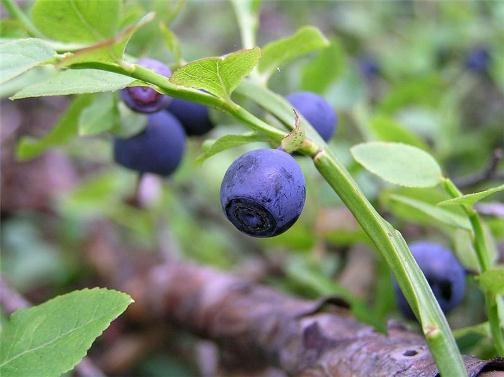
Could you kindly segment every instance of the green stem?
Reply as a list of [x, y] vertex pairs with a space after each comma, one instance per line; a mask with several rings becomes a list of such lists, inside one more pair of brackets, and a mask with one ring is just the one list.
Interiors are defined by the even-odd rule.
[[252, 129], [267, 135], [271, 141], [279, 144], [286, 133], [266, 123], [235, 103], [216, 96], [211, 95], [199, 90], [176, 85], [170, 82], [168, 78], [153, 71], [135, 64], [124, 63], [120, 65], [104, 64], [94, 65], [96, 64], [86, 64], [85, 67], [93, 67], [110, 71], [126, 75], [157, 86], [161, 92], [170, 96], [184, 99], [220, 109], [227, 112], [246, 124]]
[[252, 8], [253, 4], [249, 1], [241, 0], [230, 0], [234, 10], [239, 27], [241, 36], [242, 43], [242, 47], [246, 49], [250, 49], [255, 47], [256, 45], [255, 41], [257, 25], [257, 18]]
[[8, 11], [10, 15], [18, 19], [31, 35], [38, 38], [44, 38], [43, 34], [42, 34], [32, 22], [29, 17], [27, 17], [20, 7], [12, 0], [2, 0], [2, 2]]
[[459, 351], [447, 322], [423, 274], [409, 251], [406, 243], [399, 232], [397, 231], [380, 216], [364, 196], [346, 169], [337, 163], [336, 159], [325, 150], [318, 153], [314, 159], [315, 166], [353, 214], [365, 232], [373, 241], [381, 255], [394, 273], [401, 289], [420, 321], [428, 345], [435, 360], [440, 372], [443, 377], [467, 376], [467, 374]]
[[[482, 222], [477, 212], [472, 207], [465, 205], [461, 206], [469, 220], [473, 231], [473, 246], [476, 253], [481, 273], [493, 267], [489, 256], [487, 242]], [[501, 327], [496, 297], [492, 292], [484, 291], [485, 297], [486, 310], [491, 333], [497, 350], [499, 354], [504, 355], [504, 334]], [[460, 191], [450, 179], [446, 178], [443, 182], [445, 190], [451, 197], [456, 198], [463, 195]]]

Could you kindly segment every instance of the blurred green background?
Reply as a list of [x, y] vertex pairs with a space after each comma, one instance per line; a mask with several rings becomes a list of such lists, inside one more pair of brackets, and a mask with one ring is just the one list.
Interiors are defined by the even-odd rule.
[[[166, 181], [147, 176], [139, 190], [147, 208], [132, 208], [127, 199], [135, 192], [136, 175], [111, 163], [111, 136], [78, 138], [29, 162], [15, 161], [15, 142], [22, 136], [42, 136], [66, 107], [66, 99], [43, 98], [12, 102], [2, 99], [2, 220], [1, 224], [2, 274], [34, 303], [78, 287], [106, 284], [89, 259], [97, 247], [98, 228], [105, 224], [113, 243], [126, 254], [159, 254], [185, 259], [239, 273], [296, 295], [315, 298], [332, 293], [351, 299], [356, 317], [383, 330], [387, 319], [402, 319], [394, 304], [390, 273], [354, 220], [306, 157], [297, 157], [307, 179], [307, 204], [298, 222], [286, 234], [270, 239], [254, 239], [238, 233], [227, 221], [219, 206], [219, 185], [228, 166], [244, 151], [264, 145], [255, 144], [228, 150], [197, 164], [204, 138], [190, 139], [182, 167]], [[348, 149], [356, 143], [373, 140], [400, 141], [428, 150], [439, 162], [447, 176], [462, 184], [464, 193], [479, 191], [504, 182], [502, 161], [495, 178], [472, 183], [468, 178], [484, 169], [496, 149], [504, 147], [504, 1], [262, 1], [257, 39], [258, 46], [291, 34], [304, 25], [318, 26], [331, 42], [329, 47], [279, 68], [272, 78], [270, 88], [284, 96], [299, 89], [319, 92], [334, 106], [339, 118], [338, 130], [329, 145], [376, 207], [408, 240], [431, 239], [450, 246], [469, 270], [474, 267], [467, 234], [435, 218], [431, 205], [447, 197], [440, 189], [407, 189], [389, 185], [364, 171], [351, 157]], [[153, 9], [158, 18], [136, 33], [126, 52], [132, 56], [152, 56], [173, 65], [176, 59], [159, 28], [159, 21], [170, 27], [180, 40], [182, 55], [186, 61], [230, 52], [241, 48], [240, 35], [231, 4], [225, 1], [125, 1], [123, 24], [127, 25]], [[463, 352], [485, 357], [495, 356], [484, 327], [476, 326], [484, 320], [484, 301], [471, 277], [463, 304], [448, 316]], [[143, 376], [194, 375], [193, 360], [174, 357], [169, 343], [142, 357], [127, 373]], [[495, 259], [502, 263], [504, 236], [503, 196], [498, 194], [487, 199], [485, 221], [494, 239]], [[212, 117], [219, 125], [207, 138], [245, 131], [245, 127], [222, 113], [212, 110]], [[1, 38], [24, 35], [19, 26], [2, 9]], [[476, 49], [485, 49], [489, 56], [487, 68], [479, 70], [472, 69], [467, 60]], [[178, 350], [194, 346], [195, 339], [179, 338]], [[125, 375], [123, 370], [108, 370], [109, 375]], [[460, 214], [457, 209], [449, 210], [454, 217]], [[21, 3], [29, 13], [30, 2]]]

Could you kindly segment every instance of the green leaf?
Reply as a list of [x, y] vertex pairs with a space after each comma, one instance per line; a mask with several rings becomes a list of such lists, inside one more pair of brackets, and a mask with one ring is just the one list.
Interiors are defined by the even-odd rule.
[[154, 19], [154, 13], [151, 12], [146, 15], [136, 23], [127, 27], [114, 37], [108, 39], [75, 51], [66, 55], [64, 59], [59, 62], [58, 66], [61, 67], [75, 64], [91, 62], [110, 63], [115, 63], [121, 61], [128, 43], [134, 33], [143, 26]]
[[341, 43], [338, 39], [332, 39], [329, 46], [321, 51], [316, 57], [312, 59], [306, 65], [302, 71], [301, 80], [301, 89], [314, 92], [323, 93], [344, 71], [346, 64], [346, 57], [344, 49]]
[[68, 0], [64, 1], [44, 0], [37, 0], [32, 9], [32, 20], [39, 30], [45, 35], [53, 39], [68, 42], [94, 42], [112, 37], [117, 31], [119, 23], [119, 18], [122, 4], [120, 0]]
[[181, 50], [180, 43], [177, 37], [165, 24], [161, 23], [160, 26], [161, 35], [164, 41], [165, 45], [168, 49], [173, 55], [176, 63], [179, 64], [182, 62], [182, 54]]
[[351, 148], [351, 152], [355, 160], [368, 170], [386, 181], [406, 187], [432, 187], [437, 185], [442, 178], [441, 169], [433, 157], [426, 152], [415, 147], [399, 143], [377, 142], [370, 142], [357, 145]]
[[484, 272], [477, 277], [479, 283], [483, 290], [491, 292], [494, 294], [504, 294], [504, 267], [500, 267], [491, 269]]
[[127, 294], [107, 289], [96, 288], [77, 291], [57, 297], [37, 306], [27, 309], [19, 310], [14, 313], [3, 330], [0, 340], [0, 376], [5, 377], [20, 377], [24, 376], [53, 377], [59, 376], [73, 368], [86, 354], [92, 343], [109, 325], [112, 320], [122, 313], [133, 300]]
[[78, 94], [87, 93], [94, 93], [119, 90], [124, 88], [135, 81], [133, 78], [123, 75], [111, 72], [94, 69], [68, 69], [60, 72], [46, 80], [31, 85], [14, 94], [10, 99], [16, 99], [33, 97]]
[[110, 130], [113, 134], [120, 137], [127, 138], [137, 134], [143, 130], [146, 127], [148, 119], [144, 114], [136, 112], [132, 110], [128, 107], [121, 101], [117, 105], [119, 116], [119, 121], [115, 123], [115, 127]]
[[377, 136], [377, 138], [383, 141], [394, 142], [399, 142], [414, 146], [426, 150], [428, 146], [416, 135], [391, 118], [383, 115], [379, 115], [371, 119], [368, 124], [373, 133]]
[[111, 129], [117, 126], [119, 119], [119, 113], [116, 105], [115, 96], [113, 93], [101, 93], [96, 95], [91, 105], [82, 111], [79, 118], [78, 126], [79, 132], [78, 130], [79, 135], [84, 136], [97, 134]]
[[271, 42], [262, 48], [262, 56], [259, 62], [258, 67], [259, 72], [267, 79], [276, 69], [290, 61], [303, 55], [321, 48], [329, 46], [329, 42], [317, 28], [309, 26], [299, 29], [294, 35]]
[[191, 62], [175, 71], [170, 78], [170, 81], [178, 85], [205, 90], [218, 97], [228, 100], [230, 95], [239, 83], [243, 77], [250, 73], [258, 61], [261, 53], [260, 49], [257, 47], [252, 49], [246, 49], [237, 51], [222, 57], [212, 57], [201, 59]]
[[30, 159], [39, 155], [48, 149], [55, 146], [64, 144], [77, 135], [78, 127], [78, 120], [81, 113], [91, 102], [92, 96], [84, 95], [76, 98], [66, 110], [65, 112], [56, 124], [46, 135], [39, 139], [37, 139], [30, 137], [23, 137], [18, 144], [16, 153], [18, 158], [24, 160]]
[[218, 139], [212, 140], [206, 140], [203, 144], [202, 149], [202, 153], [197, 159], [199, 163], [218, 153], [227, 149], [233, 148], [241, 145], [253, 142], [260, 141], [264, 141], [264, 138], [260, 135], [252, 132], [240, 135], [226, 135]]
[[0, 84], [5, 82], [49, 60], [57, 55], [56, 51], [50, 47], [47, 43], [42, 40], [33, 38], [21, 39], [3, 43], [0, 44], [0, 56], [2, 57], [0, 60]]
[[504, 191], [504, 184], [499, 186], [495, 187], [479, 192], [465, 195], [455, 198], [442, 201], [437, 204], [439, 205], [467, 205], [471, 206], [483, 199], [495, 193], [499, 192]]
[[439, 105], [440, 99], [444, 92], [443, 89], [443, 81], [439, 74], [432, 74], [428, 76], [421, 76], [407, 80], [403, 80], [400, 84], [394, 86], [393, 90], [385, 97], [379, 106], [380, 112], [391, 113], [410, 104], [414, 104], [416, 106], [423, 104], [433, 106]]
[[406, 197], [398, 195], [391, 195], [389, 200], [398, 202], [420, 211], [424, 214], [442, 223], [450, 226], [459, 228], [464, 229], [470, 231], [472, 228], [470, 223], [467, 217], [460, 215], [428, 203], [419, 200]]

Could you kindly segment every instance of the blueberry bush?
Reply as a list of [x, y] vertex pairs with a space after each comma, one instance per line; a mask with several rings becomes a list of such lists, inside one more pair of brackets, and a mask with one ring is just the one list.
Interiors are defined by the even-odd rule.
[[[132, 303], [139, 288], [134, 283], [123, 284], [132, 273], [141, 273], [149, 261], [186, 260], [238, 273], [251, 264], [261, 271], [262, 281], [292, 295], [308, 298], [336, 295], [346, 300], [354, 317], [385, 332], [389, 318], [405, 321], [423, 336], [442, 376], [466, 376], [462, 353], [486, 359], [504, 355], [504, 218], [503, 211], [504, 83], [503, 2], [334, 2], [231, 0], [227, 2], [111, 0], [26, 1], [2, 0], [0, 38], [0, 93], [2, 97], [2, 254], [0, 366], [1, 376], [57, 376], [74, 368], [86, 354], [110, 375], [185, 376], [197, 374], [187, 348], [192, 339], [167, 344], [159, 337], [168, 330], [154, 322], [141, 335], [132, 320], [142, 303]], [[17, 291], [39, 306], [16, 305]], [[351, 259], [363, 247], [365, 256], [356, 270]], [[129, 339], [135, 352], [121, 354], [119, 348]], [[97, 286], [123, 287], [127, 294], [106, 288], [82, 289]], [[111, 323], [129, 306], [132, 313]], [[176, 347], [184, 359], [169, 355]]]

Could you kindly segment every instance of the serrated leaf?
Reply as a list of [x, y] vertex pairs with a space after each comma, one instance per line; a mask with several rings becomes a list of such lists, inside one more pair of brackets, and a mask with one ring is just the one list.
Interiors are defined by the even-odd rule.
[[480, 192], [468, 194], [455, 198], [442, 201], [437, 204], [439, 205], [467, 205], [471, 206], [483, 199], [495, 193], [499, 192], [504, 191], [504, 184], [496, 187], [485, 190]]
[[175, 71], [170, 78], [170, 81], [178, 85], [205, 90], [218, 97], [228, 100], [230, 95], [239, 83], [243, 77], [250, 73], [257, 63], [261, 53], [260, 48], [256, 47], [252, 49], [246, 49], [237, 51], [222, 57], [212, 57], [201, 59], [191, 62]]
[[274, 71], [284, 64], [292, 60], [315, 50], [328, 46], [329, 42], [317, 28], [312, 26], [308, 26], [300, 29], [294, 34], [288, 37], [271, 42], [262, 48], [262, 56], [259, 62], [258, 67], [259, 72], [266, 78], [270, 76]]
[[94, 42], [112, 37], [117, 31], [122, 2], [119, 0], [68, 0], [64, 1], [44, 0], [37, 0], [33, 6], [32, 11], [32, 20], [39, 30], [45, 35], [53, 39], [68, 42]]
[[82, 136], [94, 135], [111, 129], [117, 126], [119, 119], [119, 113], [115, 101], [115, 97], [113, 93], [101, 93], [96, 95], [91, 105], [84, 109], [81, 113], [78, 122], [78, 133]]
[[108, 326], [112, 320], [122, 313], [133, 300], [127, 294], [112, 290], [96, 288], [77, 291], [57, 297], [37, 306], [27, 309], [19, 310], [14, 313], [3, 330], [0, 340], [0, 376], [5, 377], [56, 377], [73, 368], [86, 354], [92, 343]]
[[432, 187], [437, 185], [442, 178], [442, 175], [440, 167], [431, 155], [424, 151], [415, 147], [399, 143], [377, 142], [370, 142], [357, 145], [351, 148], [353, 158], [369, 171], [377, 175], [388, 182], [407, 187]]
[[304, 66], [301, 77], [301, 89], [318, 93], [323, 93], [344, 71], [346, 64], [346, 57], [344, 49], [340, 41], [336, 39], [332, 39], [329, 46], [323, 49], [320, 53]]
[[498, 268], [494, 268], [486, 271], [479, 275], [477, 279], [481, 287], [486, 291], [492, 292], [494, 294], [504, 294], [504, 267], [500, 267]]
[[46, 80], [36, 83], [25, 88], [13, 95], [10, 99], [16, 99], [33, 97], [78, 94], [87, 93], [94, 93], [119, 90], [124, 88], [135, 81], [133, 78], [123, 75], [111, 72], [94, 69], [68, 69], [58, 73]]
[[80, 113], [91, 103], [92, 96], [84, 95], [76, 98], [70, 105], [58, 121], [48, 133], [40, 139], [36, 139], [31, 137], [23, 137], [18, 144], [16, 152], [18, 159], [25, 160], [33, 158], [39, 155], [48, 149], [55, 146], [64, 144], [72, 138], [78, 135], [78, 121]]
[[91, 62], [110, 63], [116, 63], [122, 59], [127, 45], [133, 34], [143, 26], [154, 19], [154, 13], [150, 12], [134, 24], [129, 26], [113, 37], [105, 40], [100, 41], [94, 44], [81, 49], [79, 49], [67, 54], [58, 64], [58, 68], [75, 64]]
[[465, 217], [428, 203], [419, 200], [406, 197], [399, 195], [391, 195], [389, 199], [409, 206], [442, 223], [447, 225], [452, 226], [470, 231], [472, 228], [469, 220]]
[[218, 153], [227, 149], [233, 148], [247, 143], [259, 141], [263, 141], [265, 139], [260, 135], [252, 132], [240, 135], [226, 135], [218, 139], [207, 140], [203, 143], [201, 156], [200, 154], [197, 159], [199, 163]]
[[43, 63], [57, 55], [56, 51], [45, 42], [43, 40], [32, 38], [27, 39], [21, 39], [3, 43], [0, 44], [0, 56], [2, 57], [0, 60], [0, 84], [18, 76], [23, 73]]

